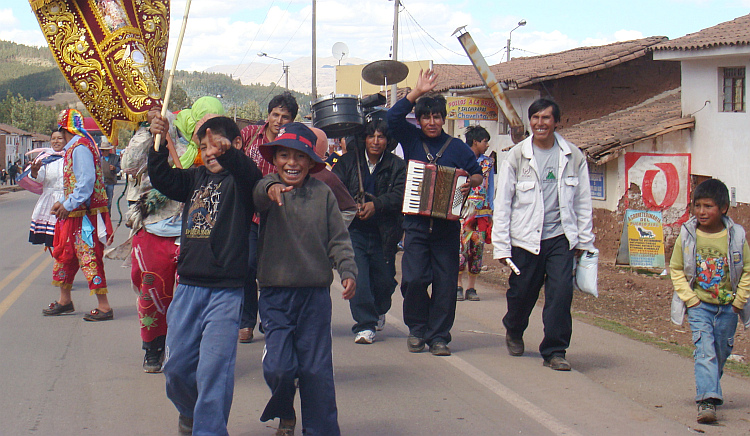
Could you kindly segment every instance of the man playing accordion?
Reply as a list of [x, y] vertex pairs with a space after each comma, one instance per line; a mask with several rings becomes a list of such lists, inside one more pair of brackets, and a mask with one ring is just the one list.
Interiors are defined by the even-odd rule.
[[[409, 328], [407, 346], [410, 352], [421, 352], [427, 344], [432, 354], [438, 356], [451, 355], [447, 345], [451, 339], [450, 330], [454, 322], [456, 305], [456, 287], [459, 265], [460, 225], [458, 221], [415, 215], [406, 215], [404, 222], [405, 232], [401, 290], [404, 298], [403, 309], [404, 321]], [[435, 89], [437, 77], [432, 69], [420, 73], [417, 83], [407, 96], [399, 101], [388, 111], [387, 120], [391, 134], [401, 144], [406, 161], [413, 160], [462, 169], [470, 174], [469, 181], [460, 187], [464, 197], [471, 187], [478, 186], [482, 181], [481, 169], [472, 150], [463, 142], [445, 133], [442, 129], [446, 116], [446, 100], [441, 96], [421, 96]], [[406, 120], [406, 116], [416, 104], [415, 114], [420, 128], [415, 127]], [[432, 293], [428, 295], [427, 288], [432, 284]]]

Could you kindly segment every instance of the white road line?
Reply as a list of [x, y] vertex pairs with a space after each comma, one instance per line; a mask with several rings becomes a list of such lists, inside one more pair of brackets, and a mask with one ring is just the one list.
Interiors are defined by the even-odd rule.
[[[551, 415], [527, 400], [503, 384], [488, 375], [468, 362], [454, 354], [454, 355], [442, 357], [439, 360], [447, 362], [466, 375], [471, 378], [508, 403], [512, 405], [527, 416], [557, 435], [578, 436], [582, 436], [574, 430], [564, 424]], [[390, 318], [390, 325], [394, 327], [398, 330], [408, 335], [408, 330], [404, 325], [402, 320], [396, 316], [388, 314], [386, 318]], [[394, 318], [397, 322], [393, 322]]]

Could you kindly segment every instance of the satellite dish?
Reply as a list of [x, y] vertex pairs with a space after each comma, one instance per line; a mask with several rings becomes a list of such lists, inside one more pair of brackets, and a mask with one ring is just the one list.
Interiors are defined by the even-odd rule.
[[345, 43], [341, 42], [336, 42], [332, 48], [332, 53], [333, 57], [339, 61], [339, 65], [342, 60], [347, 58], [349, 53], [348, 47]]

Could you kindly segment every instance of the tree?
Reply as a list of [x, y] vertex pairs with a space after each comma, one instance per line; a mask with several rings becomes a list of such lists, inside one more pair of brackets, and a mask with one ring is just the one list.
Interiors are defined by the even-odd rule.
[[[264, 119], [263, 112], [259, 104], [254, 100], [247, 100], [246, 103], [236, 109], [238, 118], [244, 118], [252, 121], [256, 121]], [[229, 109], [228, 116], [234, 116]]]
[[[168, 105], [168, 110], [173, 112], [188, 108], [192, 106], [193, 102], [189, 97], [185, 90], [181, 87], [173, 82], [170, 98]], [[162, 87], [166, 91], [166, 85]]]

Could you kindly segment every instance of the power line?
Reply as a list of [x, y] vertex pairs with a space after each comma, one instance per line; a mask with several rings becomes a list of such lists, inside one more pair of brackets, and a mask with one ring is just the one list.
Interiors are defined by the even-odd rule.
[[452, 53], [462, 57], [467, 57], [465, 53], [460, 53], [453, 50], [445, 46], [441, 43], [422, 27], [411, 14], [403, 3], [401, 3], [404, 10], [419, 28], [428, 36], [439, 45], [446, 50], [450, 51]]
[[[240, 62], [237, 66], [233, 74], [233, 78], [238, 71], [250, 50], [265, 22], [271, 9], [274, 5], [276, 0], [273, 0], [270, 7], [269, 7], [263, 20], [257, 30], [255, 35], [249, 45]], [[249, 67], [256, 60], [253, 58], [245, 69], [241, 75], [245, 73]]]

